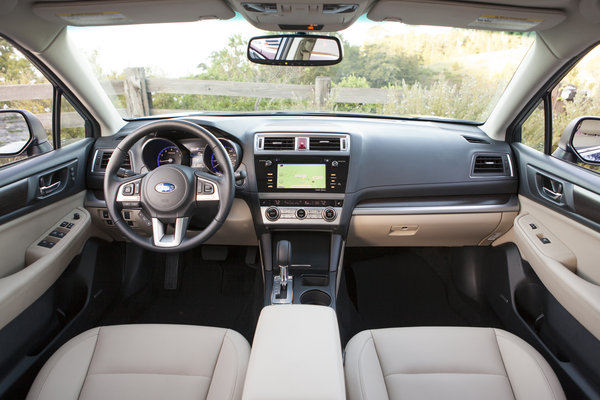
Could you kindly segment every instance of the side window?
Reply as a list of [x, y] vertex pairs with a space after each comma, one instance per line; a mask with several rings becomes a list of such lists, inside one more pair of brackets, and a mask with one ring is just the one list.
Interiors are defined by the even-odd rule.
[[544, 118], [544, 104], [541, 100], [534, 109], [534, 110], [524, 122], [521, 129], [521, 142], [526, 145], [541, 152], [544, 152], [545, 138], [545, 130], [546, 130]]
[[[8, 164], [22, 160], [36, 154], [71, 144], [87, 136], [85, 120], [81, 115], [65, 97], [61, 95], [60, 112], [55, 113], [54, 92], [55, 88], [33, 63], [8, 41], [0, 36], [0, 109], [24, 110], [32, 114], [40, 122], [45, 134], [47, 142], [37, 151], [29, 152], [27, 147], [13, 155], [8, 156], [4, 151], [0, 157], [0, 168]], [[24, 139], [10, 132], [11, 126], [0, 124], [0, 146], [8, 146], [11, 142]], [[60, 131], [55, 133], [52, 128], [60, 125]], [[12, 117], [19, 114], [4, 114]], [[59, 119], [58, 123], [54, 123], [55, 119]], [[60, 138], [57, 144], [55, 138]]]
[[85, 120], [75, 109], [68, 99], [61, 95], [60, 129], [60, 146], [64, 147], [74, 143], [86, 137]]
[[[521, 142], [537, 150], [551, 154], [557, 149], [560, 138], [567, 125], [575, 118], [585, 116], [593, 116], [600, 117], [600, 46], [597, 46], [580, 60], [558, 84], [554, 87], [546, 98], [551, 106], [544, 107], [544, 100], [540, 101], [534, 110], [521, 126]], [[551, 112], [551, 128], [545, 125], [545, 115], [544, 108]], [[598, 167], [580, 163], [580, 165], [591, 170], [597, 171]], [[544, 142], [548, 135], [550, 148], [545, 149]]]

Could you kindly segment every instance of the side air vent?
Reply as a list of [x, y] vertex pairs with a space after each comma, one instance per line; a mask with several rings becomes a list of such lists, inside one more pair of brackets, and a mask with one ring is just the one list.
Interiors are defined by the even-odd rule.
[[263, 144], [263, 149], [272, 151], [277, 150], [295, 150], [295, 137], [265, 137]]
[[470, 143], [481, 144], [490, 144], [490, 142], [484, 139], [476, 137], [467, 136], [463, 136], [464, 139]]
[[[105, 171], [111, 156], [114, 150], [98, 150], [94, 161], [93, 172], [101, 172]], [[129, 171], [132, 167], [129, 153], [125, 155], [125, 158], [120, 168], [129, 169]]]
[[476, 155], [473, 166], [473, 174], [504, 174], [508, 169], [508, 162], [506, 161], [507, 157], [500, 155]]
[[341, 151], [341, 138], [337, 137], [310, 137], [309, 149], [315, 151]]

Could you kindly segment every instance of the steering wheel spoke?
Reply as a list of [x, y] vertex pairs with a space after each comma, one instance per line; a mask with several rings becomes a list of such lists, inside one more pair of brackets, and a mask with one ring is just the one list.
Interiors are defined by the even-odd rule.
[[140, 206], [141, 198], [141, 186], [143, 175], [136, 175], [136, 176], [123, 179], [123, 182], [118, 185], [116, 201], [122, 205], [122, 207], [130, 208], [134, 207], [136, 208]]
[[223, 178], [219, 176], [209, 174], [198, 171], [195, 173], [196, 177], [196, 201], [199, 205], [205, 202], [218, 201], [220, 200], [220, 189], [223, 183]]
[[180, 217], [175, 219], [174, 225], [172, 233], [168, 233], [168, 229], [171, 224], [164, 223], [158, 218], [152, 218], [153, 242], [156, 247], [167, 248], [179, 246], [185, 237], [189, 221], [189, 217]]

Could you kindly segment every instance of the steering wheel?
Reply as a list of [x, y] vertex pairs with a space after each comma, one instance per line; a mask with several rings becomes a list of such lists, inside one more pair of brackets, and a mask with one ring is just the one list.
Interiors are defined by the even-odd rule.
[[[104, 193], [108, 212], [115, 225], [129, 240], [146, 249], [159, 252], [178, 252], [187, 250], [197, 246], [207, 240], [219, 229], [226, 219], [232, 205], [235, 191], [235, 179], [232, 164], [223, 146], [215, 136], [203, 127], [184, 120], [164, 120], [150, 123], [139, 128], [127, 136], [115, 149], [106, 168], [104, 180]], [[121, 178], [116, 175], [126, 154], [137, 141], [158, 130], [175, 130], [191, 134], [206, 141], [213, 151], [223, 175], [214, 175], [202, 172], [183, 165], [163, 165], [147, 173]], [[141, 208], [152, 220], [152, 237], [145, 237], [134, 231], [123, 219], [119, 208]], [[189, 221], [195, 210], [213, 208], [218, 201], [218, 210], [216, 215], [206, 228], [196, 235], [191, 237], [186, 236]]]

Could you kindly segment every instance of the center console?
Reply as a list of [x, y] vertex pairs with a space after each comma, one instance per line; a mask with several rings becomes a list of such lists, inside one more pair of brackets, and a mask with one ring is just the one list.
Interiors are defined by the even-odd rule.
[[262, 223], [268, 233], [261, 236], [261, 247], [265, 269], [265, 304], [314, 304], [335, 307], [335, 296], [338, 264], [341, 256], [343, 242], [338, 232], [344, 203], [350, 160], [350, 135], [342, 133], [293, 133], [265, 132], [255, 134], [254, 149], [254, 159]]

